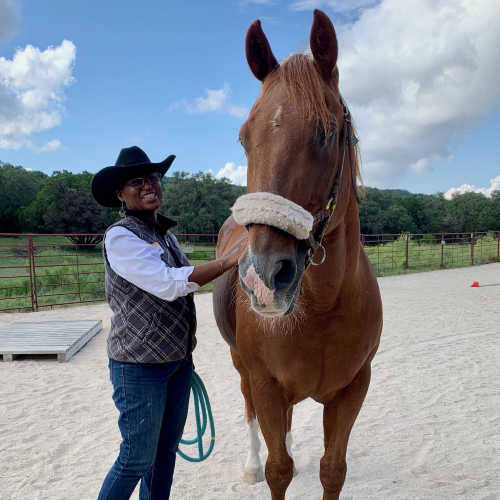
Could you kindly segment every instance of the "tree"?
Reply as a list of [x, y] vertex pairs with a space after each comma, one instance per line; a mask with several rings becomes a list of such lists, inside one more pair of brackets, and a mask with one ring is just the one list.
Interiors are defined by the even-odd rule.
[[18, 210], [22, 207], [30, 205], [36, 197], [37, 194], [47, 175], [39, 171], [32, 171], [24, 169], [22, 166], [14, 166], [8, 163], [4, 163], [0, 161], [0, 232], [18, 232], [22, 230], [20, 222], [17, 216]]
[[[30, 205], [19, 210], [19, 218], [22, 222], [24, 228], [36, 232], [69, 233], [103, 233], [107, 227], [118, 219], [117, 209], [107, 209], [97, 204], [91, 195], [91, 186], [93, 175], [88, 172], [77, 174], [65, 171], [53, 173], [51, 177], [46, 180], [35, 199]], [[74, 240], [82, 245], [88, 240], [82, 237]]]
[[482, 193], [469, 192], [461, 194], [454, 193], [451, 201], [448, 206], [448, 214], [455, 217], [456, 223], [455, 229], [459, 232], [487, 231], [493, 228], [496, 221], [498, 224], [498, 216], [495, 221], [494, 211], [489, 199]]
[[181, 233], [197, 233], [202, 234], [217, 233], [224, 222], [231, 213], [230, 208], [238, 197], [246, 193], [246, 188], [232, 185], [227, 178], [217, 179], [212, 174], [201, 172], [191, 175], [185, 172], [175, 172], [172, 177], [164, 179], [163, 201], [160, 210], [175, 219], [178, 224], [174, 231]]

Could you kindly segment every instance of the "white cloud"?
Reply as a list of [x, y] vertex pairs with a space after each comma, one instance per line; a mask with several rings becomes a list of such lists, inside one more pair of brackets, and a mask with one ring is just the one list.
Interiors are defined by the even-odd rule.
[[50, 141], [41, 147], [34, 146], [29, 139], [32, 134], [50, 129], [60, 124], [64, 113], [64, 108], [62, 104], [65, 98], [64, 88], [73, 82], [72, 71], [75, 59], [76, 46], [70, 41], [64, 40], [59, 46], [55, 47], [50, 46], [44, 51], [30, 45], [23, 49], [17, 49], [12, 60], [0, 57], [0, 133], [0, 148], [7, 149], [18, 149], [24, 146], [34, 149], [40, 152], [53, 151], [61, 147], [60, 142], [56, 139]]
[[430, 172], [435, 169], [431, 166], [427, 159], [421, 159], [411, 165], [411, 169], [412, 168], [419, 174], [421, 174], [425, 172]]
[[20, 11], [19, 13], [20, 2], [15, 0], [0, 0], [0, 40], [5, 40], [10, 38], [16, 31], [20, 23]]
[[292, 3], [291, 8], [296, 11], [307, 10], [312, 10], [315, 8], [330, 10], [337, 12], [345, 12], [371, 6], [379, 2], [377, 0], [300, 0]]
[[47, 142], [41, 147], [37, 147], [30, 144], [28, 144], [28, 147], [30, 147], [39, 153], [46, 152], [53, 152], [63, 147], [61, 143], [58, 139], [54, 139]]
[[205, 89], [205, 95], [202, 97], [198, 97], [189, 103], [185, 100], [174, 103], [168, 108], [168, 112], [171, 112], [180, 107], [185, 107], [188, 114], [198, 114], [210, 112], [219, 112], [242, 118], [247, 117], [249, 110], [244, 106], [235, 105], [231, 103], [231, 92], [229, 84], [225, 83], [223, 87], [217, 90]]
[[219, 179], [224, 177], [230, 179], [232, 184], [246, 186], [247, 180], [247, 166], [236, 166], [235, 163], [227, 163], [224, 167], [218, 171], [215, 177]]
[[339, 38], [340, 54], [339, 66], [341, 91], [349, 104], [358, 127], [363, 155], [364, 179], [368, 185], [389, 186], [404, 178], [411, 168], [419, 172], [428, 171], [432, 160], [449, 158], [449, 150], [461, 141], [469, 130], [479, 124], [500, 102], [500, 32], [497, 21], [500, 17], [500, 2], [496, 0], [404, 0], [383, 0], [380, 4], [364, 11], [356, 21], [348, 25], [336, 27]]
[[496, 190], [500, 190], [500, 175], [490, 180], [490, 187], [486, 188], [477, 188], [476, 186], [468, 184], [464, 184], [456, 188], [450, 188], [445, 194], [446, 199], [451, 199], [455, 193], [464, 194], [462, 193], [472, 192], [481, 193], [488, 197], [491, 196], [492, 192]]

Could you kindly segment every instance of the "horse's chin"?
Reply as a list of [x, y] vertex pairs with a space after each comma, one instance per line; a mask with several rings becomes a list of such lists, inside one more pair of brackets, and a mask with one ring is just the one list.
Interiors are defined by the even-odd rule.
[[300, 286], [294, 286], [295, 289], [290, 298], [290, 294], [286, 297], [281, 298], [276, 296], [273, 304], [259, 304], [256, 297], [253, 292], [249, 290], [243, 285], [243, 289], [250, 299], [250, 304], [253, 311], [264, 318], [275, 319], [287, 316], [293, 313], [297, 301], [298, 293]]

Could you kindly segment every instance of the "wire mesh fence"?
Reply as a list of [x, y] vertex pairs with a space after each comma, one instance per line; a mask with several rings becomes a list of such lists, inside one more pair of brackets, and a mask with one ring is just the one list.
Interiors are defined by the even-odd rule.
[[[30, 311], [70, 304], [99, 302], [105, 300], [104, 287], [104, 267], [102, 253], [102, 234], [70, 234], [66, 235], [12, 234], [0, 234], [0, 311]], [[446, 268], [460, 267], [500, 261], [500, 232], [470, 233], [398, 234], [361, 235], [361, 242], [377, 276], [384, 276]], [[217, 234], [177, 234], [178, 242], [193, 266], [215, 259]], [[213, 285], [209, 284], [201, 288], [201, 292], [211, 290]]]
[[[0, 234], [0, 311], [30, 311], [69, 304], [99, 302], [105, 300], [104, 283], [104, 265], [102, 253], [102, 234], [36, 235]], [[184, 234], [176, 235], [181, 247], [193, 265], [197, 265], [215, 258], [217, 235]], [[203, 286], [200, 291], [211, 291], [211, 284]]]

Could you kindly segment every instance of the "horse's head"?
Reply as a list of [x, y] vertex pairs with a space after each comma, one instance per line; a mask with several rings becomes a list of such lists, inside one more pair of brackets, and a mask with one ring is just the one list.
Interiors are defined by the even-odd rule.
[[[240, 139], [248, 160], [247, 195], [239, 200], [233, 209], [236, 221], [247, 226], [249, 246], [239, 261], [240, 284], [251, 300], [252, 308], [263, 316], [277, 317], [289, 314], [293, 311], [300, 289], [301, 280], [306, 268], [307, 238], [313, 224], [313, 216], [325, 209], [331, 196], [342, 153], [344, 110], [338, 87], [339, 76], [337, 67], [338, 45], [332, 22], [323, 12], [315, 10], [310, 42], [312, 57], [302, 54], [294, 54], [279, 65], [258, 20], [250, 26], [246, 36], [246, 55], [251, 72], [263, 83], [261, 92], [240, 132]], [[338, 212], [345, 211], [347, 202], [339, 200]], [[336, 213], [329, 226], [335, 225], [338, 218]]]

